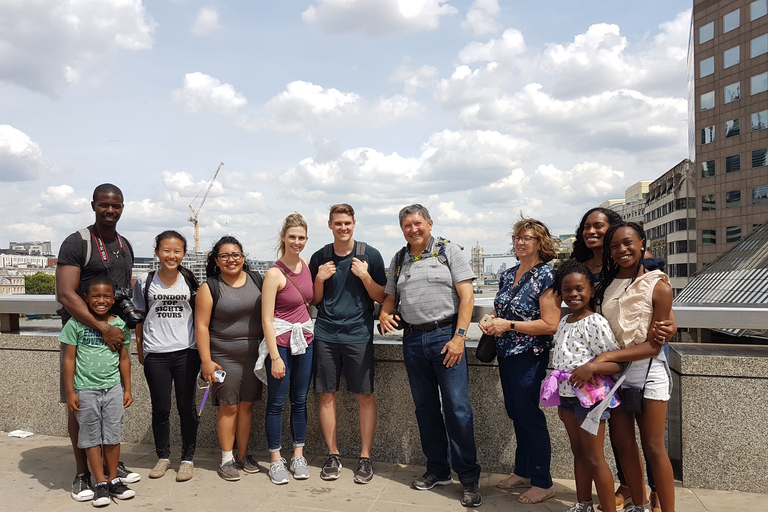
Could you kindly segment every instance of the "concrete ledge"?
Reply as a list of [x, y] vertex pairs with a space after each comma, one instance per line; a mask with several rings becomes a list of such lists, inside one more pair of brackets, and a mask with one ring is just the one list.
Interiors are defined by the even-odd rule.
[[672, 344], [670, 361], [675, 389], [670, 405], [669, 450], [678, 478], [688, 487], [761, 492], [768, 492], [768, 462], [764, 455], [768, 450], [768, 438], [765, 434], [765, 398], [768, 394], [768, 347], [762, 346], [682, 344]]

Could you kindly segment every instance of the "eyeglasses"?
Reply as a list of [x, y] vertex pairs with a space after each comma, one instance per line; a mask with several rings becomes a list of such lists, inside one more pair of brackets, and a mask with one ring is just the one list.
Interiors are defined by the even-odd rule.
[[538, 240], [538, 237], [526, 236], [522, 236], [518, 237], [516, 236], [514, 237], [513, 238], [515, 243], [521, 242], [525, 244], [529, 244], [530, 243], [534, 240]]
[[217, 255], [217, 259], [224, 261], [228, 260], [239, 261], [244, 258], [244, 254], [240, 252], [235, 252], [231, 253], [221, 253]]

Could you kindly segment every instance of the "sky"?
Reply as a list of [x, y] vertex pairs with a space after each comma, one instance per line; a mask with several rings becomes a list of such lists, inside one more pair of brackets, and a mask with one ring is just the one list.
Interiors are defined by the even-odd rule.
[[479, 242], [488, 254], [508, 251], [510, 226], [522, 215], [544, 221], [555, 235], [573, 233], [583, 212], [610, 198], [623, 198], [625, 188], [641, 179], [654, 179], [687, 157], [687, 58], [691, 1], [547, 0], [287, 0], [273, 1], [121, 0], [0, 0], [0, 248], [12, 241], [52, 240], [55, 253], [65, 236], [93, 222], [90, 199], [95, 185], [109, 181], [124, 190], [125, 209], [117, 230], [132, 241], [137, 256], [151, 256], [154, 236], [165, 229], [180, 230], [194, 246], [189, 204], [196, 208], [219, 164], [224, 163], [199, 214], [201, 249], [206, 251], [224, 233], [238, 237], [250, 258], [275, 260], [279, 229], [285, 216], [297, 210], [309, 222], [307, 255], [333, 239], [326, 222], [330, 205], [344, 201], [356, 208], [356, 237], [379, 249], [387, 263], [404, 241], [396, 216], [401, 207], [418, 202], [430, 209], [434, 232], [469, 249]]

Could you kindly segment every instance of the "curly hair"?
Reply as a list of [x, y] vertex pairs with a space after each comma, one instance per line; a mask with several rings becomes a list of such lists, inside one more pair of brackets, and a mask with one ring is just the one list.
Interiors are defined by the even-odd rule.
[[[562, 284], [564, 279], [567, 275], [576, 273], [584, 275], [592, 288], [595, 288], [594, 276], [586, 265], [571, 258], [562, 263], [556, 272], [553, 285], [553, 290], [557, 295], [562, 297]], [[595, 306], [594, 293], [589, 302], [589, 306], [593, 311]]]
[[613, 225], [622, 221], [621, 216], [616, 212], [607, 208], [597, 207], [589, 210], [584, 214], [576, 231], [576, 240], [573, 245], [573, 251], [571, 257], [580, 262], [588, 261], [593, 255], [593, 251], [586, 247], [583, 234], [584, 230], [584, 227], [588, 217], [595, 212], [599, 212], [603, 214], [607, 217], [609, 225]]
[[534, 236], [539, 242], [539, 257], [545, 264], [555, 258], [559, 244], [559, 240], [551, 236], [550, 232], [546, 225], [540, 221], [530, 218], [526, 218], [521, 215], [521, 219], [512, 226], [512, 231], [508, 234], [513, 238], [512, 245], [514, 254], [514, 238], [527, 231], [532, 231]]

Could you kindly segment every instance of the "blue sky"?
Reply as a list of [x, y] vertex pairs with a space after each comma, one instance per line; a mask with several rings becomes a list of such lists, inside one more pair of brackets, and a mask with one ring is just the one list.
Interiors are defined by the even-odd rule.
[[153, 236], [165, 228], [179, 229], [192, 239], [187, 207], [221, 162], [225, 164], [200, 215], [201, 245], [205, 249], [226, 232], [240, 238], [251, 257], [271, 259], [281, 219], [296, 210], [308, 218], [310, 239], [307, 255], [331, 239], [325, 222], [330, 204], [349, 201], [357, 210], [357, 237], [379, 248], [387, 261], [403, 242], [396, 216], [402, 206], [419, 201], [431, 210], [436, 232], [469, 248], [479, 241], [489, 253], [508, 249], [507, 233], [520, 212], [544, 220], [556, 234], [572, 232], [582, 212], [608, 198], [623, 197], [624, 188], [638, 180], [656, 178], [687, 156], [686, 58], [691, 1], [624, 2], [615, 0], [530, 2], [487, 0], [283, 0], [279, 2], [92, 0], [0, 1], [0, 247], [10, 240], [52, 240], [56, 248], [66, 235], [92, 221], [88, 199], [95, 185], [109, 180], [125, 191], [126, 209], [119, 228], [133, 243], [138, 255], [150, 255]]

